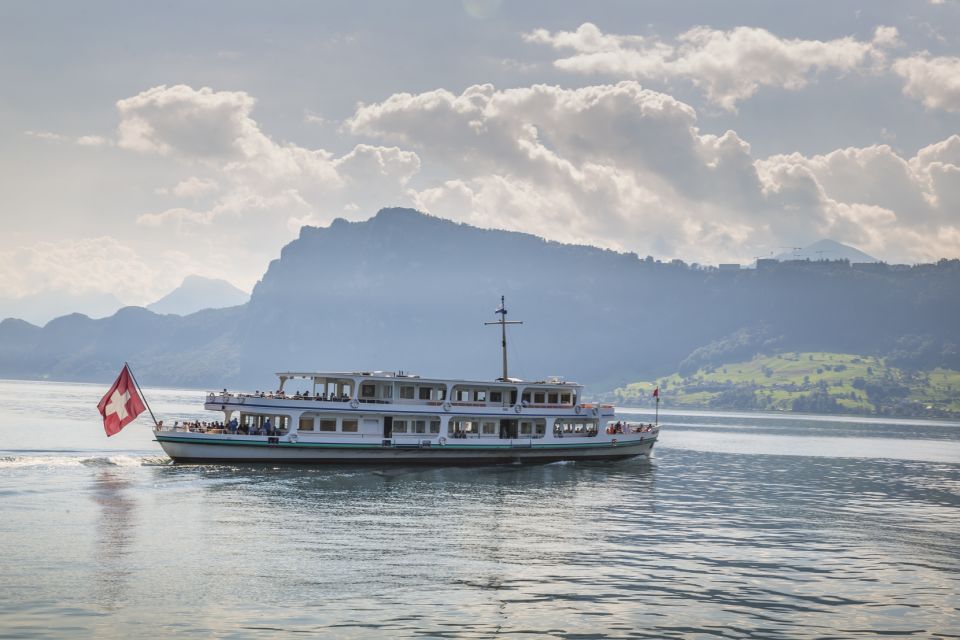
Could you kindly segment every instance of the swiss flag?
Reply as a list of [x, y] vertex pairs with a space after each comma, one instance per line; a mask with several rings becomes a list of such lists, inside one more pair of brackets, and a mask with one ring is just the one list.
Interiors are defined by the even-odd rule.
[[145, 410], [145, 406], [136, 388], [131, 374], [126, 363], [114, 384], [98, 404], [98, 410], [103, 418], [105, 431], [108, 437], [117, 433], [128, 424], [134, 421], [137, 416]]

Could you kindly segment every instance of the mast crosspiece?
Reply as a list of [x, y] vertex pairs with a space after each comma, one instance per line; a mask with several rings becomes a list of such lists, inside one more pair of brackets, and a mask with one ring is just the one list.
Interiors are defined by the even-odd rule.
[[500, 325], [502, 332], [502, 356], [503, 372], [501, 380], [506, 381], [509, 379], [508, 374], [507, 348], [506, 331], [506, 325], [511, 324], [523, 324], [523, 321], [506, 321], [507, 313], [504, 296], [501, 296], [501, 304], [494, 313], [500, 315], [500, 320], [493, 322], [485, 322], [484, 325]]

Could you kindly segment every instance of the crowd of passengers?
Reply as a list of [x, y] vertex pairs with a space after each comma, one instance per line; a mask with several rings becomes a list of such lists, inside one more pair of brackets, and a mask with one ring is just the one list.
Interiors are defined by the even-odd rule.
[[[306, 400], [337, 402], [346, 402], [352, 400], [349, 394], [322, 393], [318, 392], [312, 395], [309, 391], [298, 391], [291, 395], [281, 390], [273, 391], [263, 391], [257, 390], [251, 394], [235, 394], [239, 397], [249, 397], [269, 399], [283, 399]], [[229, 395], [225, 388], [222, 392], [223, 395]]]
[[607, 428], [607, 434], [640, 433], [649, 432], [653, 430], [655, 426], [651, 423], [647, 424], [633, 424], [621, 421], [619, 421]]
[[[226, 432], [234, 434], [275, 436], [280, 434], [280, 430], [273, 427], [270, 419], [266, 418], [259, 428], [255, 425], [240, 424], [237, 419], [233, 418], [227, 424], [220, 421], [194, 421], [174, 422], [173, 431], [187, 431], [199, 433], [213, 432], [218, 433]], [[159, 426], [162, 428], [162, 421]]]

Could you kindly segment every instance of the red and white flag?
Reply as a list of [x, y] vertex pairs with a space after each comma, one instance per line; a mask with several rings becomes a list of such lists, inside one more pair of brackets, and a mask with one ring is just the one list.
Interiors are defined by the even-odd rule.
[[128, 424], [134, 421], [137, 416], [145, 410], [145, 405], [137, 390], [128, 366], [125, 364], [120, 374], [114, 384], [98, 404], [98, 409], [103, 419], [106, 436], [111, 436], [117, 433]]
[[659, 400], [659, 387], [656, 387], [651, 395], [655, 398]]

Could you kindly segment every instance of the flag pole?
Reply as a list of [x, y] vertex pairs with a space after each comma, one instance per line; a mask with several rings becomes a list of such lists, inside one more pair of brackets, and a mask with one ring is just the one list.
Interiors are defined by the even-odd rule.
[[142, 398], [153, 420], [156, 427], [160, 426], [155, 417], [145, 396], [141, 389], [139, 384], [128, 363], [127, 364], [126, 360], [124, 364], [127, 369], [136, 386], [141, 398]]
[[653, 393], [656, 401], [655, 410], [655, 426], [659, 424], [658, 416], [659, 412], [659, 406], [660, 398], [659, 385], [657, 385]]

